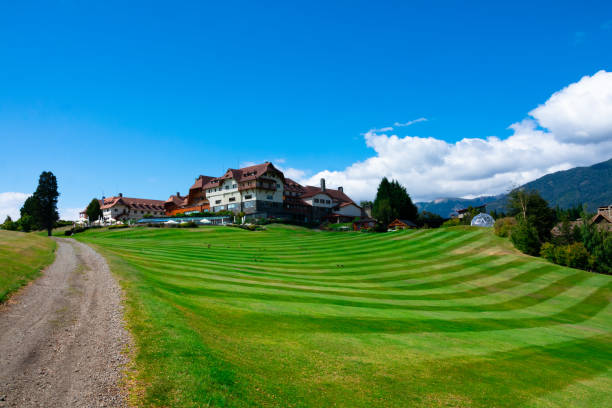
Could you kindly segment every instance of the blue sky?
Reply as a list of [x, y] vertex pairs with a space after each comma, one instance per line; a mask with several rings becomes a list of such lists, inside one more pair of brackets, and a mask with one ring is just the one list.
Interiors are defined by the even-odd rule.
[[[426, 191], [403, 175], [413, 172], [427, 172], [436, 160], [411, 168], [365, 167], [366, 176], [347, 170], [383, 153], [382, 141], [392, 142], [393, 134], [420, 157], [424, 152], [412, 148], [427, 139], [453, 146], [465, 139], [508, 138], [517, 133], [508, 127], [529, 117], [529, 112], [581, 78], [612, 70], [612, 5], [609, 1], [557, 2], [409, 2], [229, 2], [172, 4], [149, 2], [63, 2], [59, 4], [4, 2], [0, 9], [0, 138], [2, 145], [0, 192], [32, 193], [41, 170], [51, 170], [57, 175], [61, 191], [60, 206], [65, 212], [82, 207], [94, 196], [118, 194], [164, 199], [178, 190], [185, 192], [198, 174], [219, 175], [227, 168], [250, 162], [272, 160], [304, 182], [325, 175], [337, 184], [354, 185], [355, 198], [366, 198], [374, 192], [376, 178], [386, 174], [401, 179], [415, 198], [427, 199], [453, 194], [468, 196], [496, 192], [500, 186], [460, 179], [461, 189], [438, 186], [438, 191]], [[520, 182], [554, 169], [591, 164], [612, 153], [600, 147], [591, 159], [588, 151], [574, 161], [564, 157], [512, 175]], [[421, 118], [427, 119], [390, 131], [370, 131]], [[495, 178], [498, 173], [487, 171], [477, 180]], [[604, 131], [603, 142], [610, 141], [612, 134]], [[532, 130], [543, 128], [539, 119]], [[580, 146], [591, 140], [572, 141]], [[404, 161], [421, 160], [406, 155]]]

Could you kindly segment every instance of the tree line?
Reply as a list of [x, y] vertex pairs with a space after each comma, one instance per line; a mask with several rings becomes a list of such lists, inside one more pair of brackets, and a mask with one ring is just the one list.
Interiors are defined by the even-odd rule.
[[41, 173], [36, 191], [30, 196], [26, 200], [20, 210], [20, 218], [14, 222], [9, 215], [0, 227], [9, 230], [19, 230], [25, 232], [36, 230], [46, 230], [50, 237], [53, 229], [59, 220], [59, 214], [57, 210], [57, 205], [59, 194], [57, 180], [54, 174], [48, 170]]
[[[510, 193], [507, 208], [509, 217], [501, 218], [496, 221], [495, 230], [496, 235], [509, 237], [515, 247], [525, 254], [543, 257], [551, 262], [575, 268], [612, 274], [612, 232], [600, 227], [590, 222], [592, 215], [577, 207], [566, 209], [550, 208], [547, 201], [541, 197], [537, 191], [526, 191], [522, 189], [515, 189]], [[557, 225], [554, 236], [552, 230]], [[572, 221], [578, 219], [582, 221]]]

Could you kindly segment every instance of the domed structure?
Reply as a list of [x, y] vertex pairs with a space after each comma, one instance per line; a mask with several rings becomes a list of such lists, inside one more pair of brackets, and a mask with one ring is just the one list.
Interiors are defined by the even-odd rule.
[[480, 213], [473, 218], [471, 222], [471, 226], [484, 227], [493, 227], [495, 222], [495, 221], [491, 215], [484, 213]]

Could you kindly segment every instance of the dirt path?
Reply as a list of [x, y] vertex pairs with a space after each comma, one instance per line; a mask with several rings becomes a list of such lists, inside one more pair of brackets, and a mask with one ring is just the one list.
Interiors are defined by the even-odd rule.
[[118, 385], [127, 359], [123, 352], [131, 341], [123, 325], [120, 297], [121, 293], [103, 257], [86, 245], [67, 239], [58, 239], [58, 247], [55, 261], [38, 280], [19, 294], [11, 299], [8, 305], [0, 307], [0, 407], [114, 407], [127, 405]]

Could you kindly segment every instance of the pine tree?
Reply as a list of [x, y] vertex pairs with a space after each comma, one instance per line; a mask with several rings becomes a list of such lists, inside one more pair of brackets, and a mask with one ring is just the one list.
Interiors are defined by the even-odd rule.
[[59, 219], [59, 215], [57, 209], [57, 203], [59, 195], [57, 181], [52, 172], [44, 172], [40, 174], [38, 186], [33, 196], [36, 199], [38, 207], [37, 213], [35, 218], [39, 226], [47, 230], [49, 236], [51, 236], [53, 227]]

